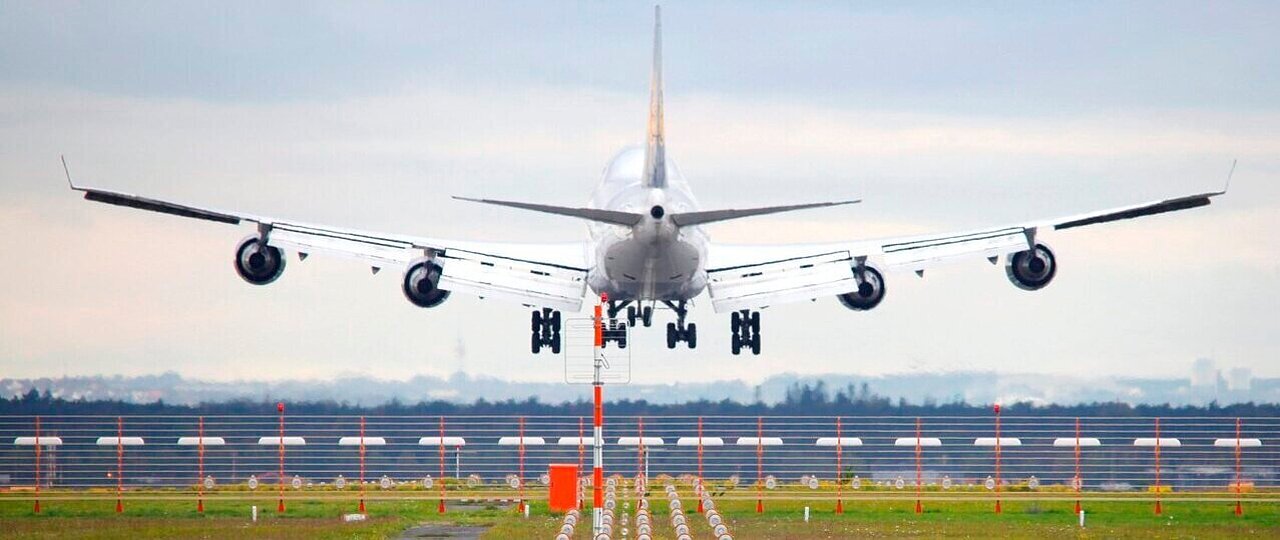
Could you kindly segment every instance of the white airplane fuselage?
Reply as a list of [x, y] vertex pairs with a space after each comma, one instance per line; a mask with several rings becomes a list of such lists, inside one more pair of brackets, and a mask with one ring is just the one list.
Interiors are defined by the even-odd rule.
[[686, 181], [670, 159], [666, 161], [666, 179], [664, 187], [646, 187], [642, 181], [646, 150], [641, 146], [621, 150], [607, 165], [588, 205], [593, 208], [645, 214], [645, 219], [632, 228], [600, 223], [589, 224], [591, 269], [588, 275], [588, 284], [596, 294], [606, 293], [611, 301], [677, 301], [688, 300], [700, 294], [707, 285], [706, 267], [708, 236], [699, 226], [677, 227], [670, 218], [671, 214], [698, 210], [699, 206]]

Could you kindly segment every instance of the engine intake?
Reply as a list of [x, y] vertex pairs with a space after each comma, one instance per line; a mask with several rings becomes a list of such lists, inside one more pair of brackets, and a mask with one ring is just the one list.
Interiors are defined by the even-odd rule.
[[1010, 282], [1021, 289], [1031, 291], [1038, 290], [1048, 285], [1056, 275], [1056, 259], [1051, 249], [1043, 244], [1036, 244], [1035, 249], [1014, 253], [1006, 258], [1006, 273]]
[[858, 311], [865, 311], [874, 308], [883, 300], [885, 293], [885, 284], [883, 276], [879, 270], [870, 266], [864, 266], [860, 271], [855, 267], [854, 272], [855, 279], [858, 283], [858, 290], [836, 296], [847, 309]]
[[431, 259], [423, 258], [412, 262], [405, 273], [402, 289], [407, 299], [416, 306], [427, 308], [436, 307], [448, 299], [450, 292], [439, 288], [439, 283], [442, 273], [442, 267]]
[[256, 285], [264, 285], [274, 282], [282, 274], [285, 264], [285, 259], [281, 250], [275, 247], [263, 244], [260, 236], [249, 236], [241, 241], [236, 249], [235, 267], [239, 276], [247, 282]]

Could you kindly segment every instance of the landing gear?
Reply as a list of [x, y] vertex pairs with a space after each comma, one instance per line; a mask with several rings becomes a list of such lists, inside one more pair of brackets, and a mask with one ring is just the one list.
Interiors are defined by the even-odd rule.
[[633, 329], [638, 321], [642, 323], [644, 327], [650, 327], [652, 324], [653, 306], [637, 307], [633, 306], [626, 307], [628, 323]]
[[[697, 342], [697, 329], [696, 324], [690, 323], [686, 324], [685, 320], [688, 311], [686, 301], [673, 302], [664, 300], [664, 304], [677, 313], [677, 322], [667, 324], [667, 345], [668, 349], [674, 349], [679, 342], [684, 341], [690, 349], [696, 348]], [[649, 316], [651, 319], [651, 307]]]
[[548, 308], [533, 311], [531, 317], [531, 352], [538, 355], [544, 347], [550, 347], [552, 354], [559, 354], [561, 349], [561, 315], [559, 311]]
[[750, 349], [753, 355], [760, 355], [760, 312], [751, 310], [742, 310], [731, 314], [731, 328], [732, 332], [731, 345], [731, 353], [738, 356], [744, 348]]

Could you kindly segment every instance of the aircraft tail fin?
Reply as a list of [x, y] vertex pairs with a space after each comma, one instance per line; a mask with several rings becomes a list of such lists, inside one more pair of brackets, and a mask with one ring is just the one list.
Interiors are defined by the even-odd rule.
[[642, 186], [662, 189], [667, 184], [666, 173], [662, 65], [661, 18], [661, 6], [655, 6], [654, 19], [654, 32], [649, 111], [647, 129], [645, 162], [642, 180]]

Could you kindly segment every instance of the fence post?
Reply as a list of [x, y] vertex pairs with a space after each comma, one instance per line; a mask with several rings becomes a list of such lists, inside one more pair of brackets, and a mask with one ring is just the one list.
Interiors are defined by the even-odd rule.
[[519, 419], [519, 443], [518, 452], [519, 456], [518, 465], [518, 493], [519, 499], [518, 508], [518, 513], [523, 515], [525, 511], [524, 484], [524, 459], [525, 455], [524, 434], [525, 419], [522, 415]]
[[700, 415], [697, 420], [697, 434], [698, 438], [697, 445], [697, 476], [699, 489], [702, 493], [696, 493], [698, 501], [697, 511], [701, 514], [705, 511], [703, 501], [704, 497], [702, 495], [706, 492], [706, 488], [703, 476], [703, 419]]
[[117, 419], [117, 472], [116, 476], [117, 482], [117, 496], [116, 513], [123, 513], [122, 495], [123, 461], [123, 422], [122, 417], [118, 416]]
[[438, 447], [439, 465], [439, 492], [440, 492], [437, 511], [442, 514], [446, 512], [445, 493], [445, 448], [444, 444], [445, 440], [445, 420], [443, 416], [439, 416], [439, 443]]
[[284, 415], [285, 407], [283, 402], [278, 402], [277, 407], [279, 418], [278, 462], [278, 503], [277, 512], [282, 513], [286, 510], [283, 496], [284, 490], [284, 473], [285, 451], [285, 420]]
[[203, 465], [204, 459], [204, 448], [203, 439], [204, 427], [203, 416], [199, 416], [198, 421], [197, 446], [198, 450], [198, 474], [197, 478], [198, 496], [197, 513], [204, 513], [203, 497], [204, 485], [204, 469]]
[[836, 503], [835, 514], [843, 514], [842, 493], [842, 432], [841, 417], [836, 417], [836, 472], [835, 476], [836, 488]]
[[1002, 455], [1001, 438], [1001, 408], [999, 404], [994, 405], [995, 423], [995, 493], [996, 497], [995, 506], [995, 513], [998, 514], [1002, 513], [1001, 499], [1000, 495], [1001, 487], [1001, 459]]
[[36, 513], [40, 513], [40, 416], [36, 416]]
[[1241, 491], [1242, 488], [1241, 483], [1241, 454], [1242, 450], [1241, 431], [1241, 420], [1238, 416], [1236, 419], [1236, 434], [1234, 454], [1235, 462], [1235, 481], [1236, 503], [1234, 513], [1237, 516], [1242, 516]]
[[915, 422], [916, 432], [915, 459], [916, 463], [916, 502], [914, 511], [918, 514], [923, 512], [921, 497], [922, 481], [922, 441], [921, 418], [917, 417]]
[[362, 514], [366, 512], [365, 500], [366, 496], [365, 470], [366, 450], [365, 443], [366, 421], [365, 416], [360, 416], [360, 442], [359, 453], [360, 469], [359, 473], [360, 477], [360, 498], [358, 508], [358, 512]]
[[1075, 509], [1075, 514], [1079, 515], [1082, 510], [1081, 499], [1081, 493], [1083, 482], [1081, 471], [1081, 457], [1080, 434], [1080, 420], [1078, 416], [1075, 420], [1075, 446], [1074, 450], [1075, 470], [1075, 475], [1073, 485], [1076, 494]]
[[1162, 515], [1160, 476], [1160, 417], [1155, 418], [1155, 444], [1154, 448], [1155, 462], [1155, 484], [1154, 488], [1155, 492], [1155, 515]]
[[755, 416], [755, 513], [764, 513], [764, 416]]

